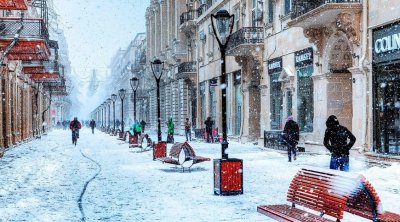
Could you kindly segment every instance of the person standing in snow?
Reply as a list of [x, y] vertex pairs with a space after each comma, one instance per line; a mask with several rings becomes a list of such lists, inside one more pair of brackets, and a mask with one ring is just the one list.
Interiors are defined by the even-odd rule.
[[94, 134], [94, 128], [96, 127], [96, 123], [94, 119], [93, 119], [90, 121], [90, 125], [89, 123], [91, 130], [92, 128], [92, 134]]
[[168, 130], [167, 143], [174, 143], [174, 123], [172, 117], [170, 117], [167, 123]]
[[339, 122], [336, 116], [332, 115], [328, 117], [326, 122], [327, 130], [326, 128], [324, 139], [324, 146], [329, 150], [331, 154], [330, 169], [345, 171], [349, 171], [349, 152], [356, 140], [355, 136], [345, 127], [339, 124]]
[[188, 117], [187, 119], [186, 117], [185, 125], [185, 129], [186, 141], [191, 141], [191, 124]]
[[289, 116], [287, 119], [287, 121], [284, 127], [283, 134], [284, 139], [287, 145], [288, 153], [288, 161], [291, 162], [292, 160], [292, 152], [293, 154], [293, 159], [296, 160], [296, 145], [298, 144], [299, 138], [299, 127], [297, 123], [293, 120], [293, 116]]
[[[204, 123], [206, 127], [206, 134], [208, 144], [209, 142], [213, 143], [214, 140], [212, 132], [212, 128], [214, 124], [214, 121], [210, 118], [212, 117], [207, 117], [207, 119]], [[211, 140], [208, 139], [212, 138], [211, 139]]]

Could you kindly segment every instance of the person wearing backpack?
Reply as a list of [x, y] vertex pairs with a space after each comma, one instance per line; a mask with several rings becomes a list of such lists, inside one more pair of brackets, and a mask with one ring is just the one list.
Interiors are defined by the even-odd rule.
[[135, 120], [133, 125], [132, 125], [131, 129], [133, 132], [133, 134], [138, 136], [139, 137], [141, 135], [142, 131], [142, 127], [140, 123], [136, 120]]
[[326, 122], [327, 130], [326, 128], [324, 139], [324, 146], [329, 150], [331, 154], [330, 169], [338, 170], [343, 171], [349, 171], [349, 152], [352, 147], [356, 141], [355, 136], [345, 127], [339, 124], [337, 117], [333, 115], [328, 117]]

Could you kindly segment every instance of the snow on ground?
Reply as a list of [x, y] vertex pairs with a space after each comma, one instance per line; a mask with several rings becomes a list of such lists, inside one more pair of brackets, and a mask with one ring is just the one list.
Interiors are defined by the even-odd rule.
[[[182, 173], [181, 169], [152, 160], [152, 152], [137, 153], [135, 149], [129, 149], [127, 144], [97, 130], [93, 136], [88, 129], [83, 129], [77, 147], [71, 146], [70, 131], [56, 130], [38, 140], [32, 141], [12, 149], [0, 160], [0, 221], [80, 221], [81, 213], [78, 206], [78, 200], [87, 181], [96, 176], [88, 185], [82, 199], [82, 205], [87, 221], [273, 221], [256, 211], [257, 205], [286, 203], [286, 194], [290, 181], [301, 165], [309, 165], [328, 168], [329, 156], [325, 154], [316, 155], [302, 154], [294, 163], [288, 163], [286, 155], [273, 151], [265, 151], [254, 145], [231, 142], [228, 149], [230, 157], [244, 159], [244, 194], [236, 196], [214, 196], [213, 191], [213, 170], [212, 161], [195, 165], [190, 173]], [[371, 165], [361, 158], [351, 158], [351, 171], [363, 174], [373, 185], [382, 199], [384, 210], [400, 213], [399, 180], [400, 176], [399, 163], [384, 168], [379, 165]], [[211, 144], [191, 142], [198, 155], [213, 158], [220, 158], [220, 144]], [[357, 217], [346, 214], [344, 221], [362, 221]], [[97, 162], [100, 166], [81, 155], [81, 151], [86, 156]], [[184, 137], [176, 137], [176, 141], [184, 141]], [[152, 134], [152, 140], [156, 139], [156, 135]]]

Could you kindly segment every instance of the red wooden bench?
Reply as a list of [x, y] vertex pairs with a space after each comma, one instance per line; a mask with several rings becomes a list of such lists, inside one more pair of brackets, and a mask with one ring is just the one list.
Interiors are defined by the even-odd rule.
[[206, 161], [210, 161], [212, 159], [205, 157], [197, 156], [195, 152], [191, 146], [186, 142], [182, 143], [175, 143], [172, 147], [170, 151], [170, 153], [168, 157], [158, 158], [161, 162], [181, 166], [183, 171], [187, 168], [190, 170], [193, 165], [199, 163]]
[[[362, 175], [313, 167], [304, 167], [296, 174], [291, 183], [288, 191], [287, 198], [291, 205], [284, 204], [280, 205], [265, 205], [257, 207], [257, 211], [270, 217], [278, 221], [326, 221], [328, 222], [335, 221], [322, 216], [327, 215], [333, 217], [338, 222], [343, 219], [344, 211], [376, 222], [381, 221], [400, 222], [400, 215], [389, 212], [382, 212], [382, 205], [377, 193], [370, 183]], [[297, 208], [296, 204], [315, 211], [319, 213], [319, 215]]]
[[143, 151], [147, 151], [151, 149], [153, 145], [153, 143], [151, 139], [148, 135], [149, 134], [141, 134], [141, 136], [139, 137], [134, 135], [130, 135], [129, 138], [129, 148], [139, 148], [143, 153]]

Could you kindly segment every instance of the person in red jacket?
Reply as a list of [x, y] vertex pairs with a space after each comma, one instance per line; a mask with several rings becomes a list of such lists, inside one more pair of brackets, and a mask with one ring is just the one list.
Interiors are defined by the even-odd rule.
[[78, 121], [77, 116], [76, 118], [75, 116], [73, 121], [71, 121], [70, 125], [70, 129], [72, 132], [73, 133], [72, 136], [74, 136], [74, 132], [77, 138], [79, 138], [79, 131], [81, 128], [81, 123]]

